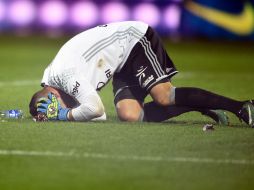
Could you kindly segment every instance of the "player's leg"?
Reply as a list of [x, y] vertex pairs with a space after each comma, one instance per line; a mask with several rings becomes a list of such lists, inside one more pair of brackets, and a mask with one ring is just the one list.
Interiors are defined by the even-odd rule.
[[[159, 106], [153, 102], [143, 104], [144, 100], [148, 93], [145, 89], [143, 89], [139, 86], [139, 82], [133, 77], [130, 77], [132, 73], [132, 69], [131, 65], [136, 59], [134, 55], [134, 60], [131, 60], [131, 55], [123, 69], [119, 73], [115, 73], [113, 77], [113, 83], [114, 101], [116, 109], [117, 114], [120, 120], [125, 121], [145, 121], [154, 122], [163, 121], [179, 115], [190, 111], [194, 111], [196, 109], [187, 108], [183, 108], [174, 106], [172, 109], [169, 107], [163, 107]], [[137, 56], [140, 56], [140, 53], [138, 53]]]
[[229, 111], [235, 114], [241, 120], [242, 120], [249, 125], [249, 126], [254, 127], [254, 106], [252, 101], [239, 101], [205, 90], [198, 88], [182, 87], [180, 88], [176, 88], [175, 91], [175, 104], [178, 105], [185, 105], [198, 107], [203, 108], [205, 107], [211, 109], [221, 109]]
[[144, 99], [147, 95], [147, 92], [139, 87], [130, 75], [131, 68], [129, 64], [126, 64], [119, 73], [115, 73], [113, 77], [112, 86], [113, 84], [114, 101], [116, 110], [118, 117], [121, 121], [141, 121], [143, 116], [142, 117], [143, 109], [143, 103]]
[[196, 108], [217, 109], [221, 109], [229, 111], [237, 115], [244, 103], [243, 101], [239, 101], [228, 98], [199, 88], [184, 87], [178, 88], [173, 87], [171, 83], [169, 82], [164, 82], [156, 85], [150, 90], [150, 93], [155, 102], [156, 102], [160, 105], [166, 106], [168, 105], [172, 105], [192, 107]]
[[161, 106], [156, 103], [154, 101], [144, 104], [144, 112], [143, 121], [150, 122], [161, 122], [178, 116], [185, 113], [194, 111], [197, 112], [201, 113], [201, 114], [210, 118], [216, 122], [217, 124], [224, 125], [229, 125], [229, 121], [226, 112], [225, 112], [221, 110], [215, 110], [203, 109], [187, 107], [173, 105], [165, 106]]
[[170, 82], [162, 82], [164, 83], [159, 83], [152, 87], [150, 94], [155, 102], [162, 106], [174, 105], [200, 109], [220, 109], [229, 111], [233, 113], [238, 117], [244, 121], [249, 125], [253, 127], [254, 125], [254, 108], [253, 103], [244, 101], [239, 101], [223, 96], [217, 94], [209, 91], [198, 88], [184, 87], [177, 88], [173, 87]]
[[156, 122], [161, 122], [172, 118], [188, 112], [195, 111], [199, 112], [204, 115], [209, 117], [219, 124], [228, 125], [228, 120], [226, 115], [222, 112], [218, 112], [211, 110], [200, 109], [187, 107], [175, 106], [176, 105], [168, 106], [160, 106], [154, 102], [145, 103], [143, 107], [143, 97], [139, 97], [134, 94], [139, 91], [138, 87], [126, 87], [118, 93], [115, 99], [115, 104], [116, 110], [118, 117], [121, 121], [133, 121]]
[[113, 89], [115, 97], [114, 100], [117, 114], [120, 120], [125, 121], [134, 121], [157, 122], [161, 122], [191, 111], [197, 111], [211, 118], [217, 122], [224, 125], [228, 125], [228, 121], [226, 115], [223, 113], [218, 113], [214, 111], [194, 108], [177, 106], [174, 105], [170, 106], [160, 106], [154, 102], [145, 103], [143, 107], [144, 98], [145, 98], [147, 94], [147, 90], [140, 88], [136, 82], [130, 79], [129, 80], [129, 75], [126, 75], [126, 72], [121, 72], [114, 75], [113, 80]]
[[254, 119], [252, 111], [254, 109], [252, 103], [245, 106], [245, 102], [231, 99], [202, 89], [185, 87], [181, 88], [176, 88], [168, 81], [173, 75], [177, 73], [175, 67], [164, 48], [157, 34], [150, 27], [145, 35], [138, 43], [143, 47], [137, 47], [136, 51], [140, 55], [137, 57], [138, 61], [133, 65], [136, 78], [141, 88], [145, 89], [149, 92], [153, 99], [156, 103], [162, 106], [174, 105], [179, 106], [200, 109], [220, 109], [227, 110], [235, 114], [246, 122], [246, 118], [243, 118], [239, 113], [242, 109], [246, 113], [243, 115], [249, 115], [248, 122], [250, 125], [254, 125], [253, 122]]
[[[201, 109], [195, 108], [185, 107], [172, 105], [168, 106], [161, 106], [157, 104], [154, 102], [145, 103], [143, 107], [143, 103], [135, 99], [134, 98], [128, 91], [132, 89], [126, 89], [124, 90], [118, 94], [117, 98], [115, 99], [116, 105], [116, 110], [118, 117], [121, 121], [133, 121], [156, 122], [160, 122], [168, 120], [174, 117], [176, 117], [182, 114], [193, 111], [200, 112], [201, 114], [209, 117], [219, 124], [225, 125], [229, 125], [229, 122], [226, 113], [221, 111]], [[127, 99], [126, 96], [128, 94], [130, 95]]]

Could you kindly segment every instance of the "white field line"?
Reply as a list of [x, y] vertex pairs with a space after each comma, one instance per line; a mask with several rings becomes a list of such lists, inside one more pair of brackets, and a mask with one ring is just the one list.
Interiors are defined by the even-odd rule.
[[17, 86], [30, 86], [37, 85], [39, 86], [40, 84], [40, 80], [18, 80], [14, 81], [10, 81], [2, 82], [0, 80], [0, 87], [1, 87], [10, 86], [8, 87]]
[[[38, 80], [25, 80], [7, 81], [0, 81], [0, 87], [11, 86], [9, 87], [16, 86], [27, 86], [40, 85], [40, 83], [41, 81], [37, 79]], [[189, 79], [201, 75], [197, 72], [180, 72], [174, 76], [177, 79], [175, 80], [182, 79]], [[252, 72], [251, 74], [247, 73], [238, 73], [238, 77], [239, 75], [247, 77], [252, 77]], [[206, 73], [207, 76], [213, 76], [215, 75], [210, 73]], [[226, 73], [225, 74], [226, 76]]]
[[[9, 87], [16, 86], [32, 86], [37, 85], [39, 86], [41, 81], [37, 79], [35, 80], [24, 80], [6, 81], [0, 81], [0, 87], [4, 87], [9, 86]], [[179, 73], [174, 76], [174, 77], [176, 80], [180, 79], [188, 79], [199, 76], [200, 74], [197, 72], [179, 72]], [[247, 77], [252, 77], [252, 72], [251, 74], [247, 73], [240, 73], [239, 72], [238, 77], [239, 75]], [[206, 73], [206, 76], [214, 76], [214, 74], [210, 73]], [[226, 74], [227, 73], [223, 74], [226, 75]]]
[[[40, 83], [40, 80], [17, 80], [15, 81], [0, 81], [0, 87], [11, 86], [9, 87], [16, 86], [29, 86], [38, 85], [39, 87]], [[181, 73], [180, 71], [180, 73], [176, 75], [177, 79], [182, 79], [191, 78], [196, 75], [194, 72], [183, 72]]]
[[218, 159], [208, 158], [186, 157], [167, 157], [154, 156], [156, 157], [151, 156], [147, 156], [127, 155], [113, 155], [98, 153], [91, 153], [87, 152], [81, 153], [75, 153], [74, 151], [66, 152], [41, 151], [34, 151], [14, 150], [0, 150], [0, 156], [27, 156], [48, 157], [63, 157], [84, 158], [106, 159], [118, 160], [137, 161], [162, 162], [170, 162], [191, 163], [195, 163], [200, 164], [204, 163], [209, 164], [221, 164], [242, 165], [254, 165], [254, 160], [236, 159]]

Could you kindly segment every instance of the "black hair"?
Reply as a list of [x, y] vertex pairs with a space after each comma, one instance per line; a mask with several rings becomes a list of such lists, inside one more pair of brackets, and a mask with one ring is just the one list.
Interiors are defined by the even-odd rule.
[[30, 113], [33, 117], [37, 116], [38, 112], [37, 111], [37, 104], [40, 98], [45, 97], [47, 97], [47, 94], [43, 88], [42, 90], [41, 90], [37, 92], [33, 95], [29, 104], [29, 109]]

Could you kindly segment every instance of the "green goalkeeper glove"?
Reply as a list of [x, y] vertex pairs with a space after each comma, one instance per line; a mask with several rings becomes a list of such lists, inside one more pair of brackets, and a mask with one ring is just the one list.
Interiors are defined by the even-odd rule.
[[48, 99], [44, 98], [41, 99], [37, 104], [37, 112], [42, 113], [43, 113], [47, 116], [48, 120], [59, 120], [66, 121], [68, 120], [67, 115], [70, 109], [68, 108], [62, 108], [56, 97], [53, 93], [49, 93], [48, 95]]

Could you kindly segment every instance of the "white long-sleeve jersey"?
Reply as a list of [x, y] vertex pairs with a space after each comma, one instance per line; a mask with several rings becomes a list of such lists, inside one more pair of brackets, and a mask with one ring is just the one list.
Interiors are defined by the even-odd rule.
[[103, 105], [100, 98], [97, 93], [111, 78], [115, 72], [119, 72], [125, 63], [132, 49], [135, 45], [145, 34], [148, 28], [148, 25], [142, 22], [132, 21], [128, 21], [124, 22], [119, 22], [98, 26], [83, 32], [75, 36], [63, 45], [50, 65], [45, 69], [42, 81], [42, 84], [58, 88], [76, 99], [81, 104], [76, 108], [72, 109], [72, 114], [75, 120], [89, 120], [98, 117], [104, 113]]

